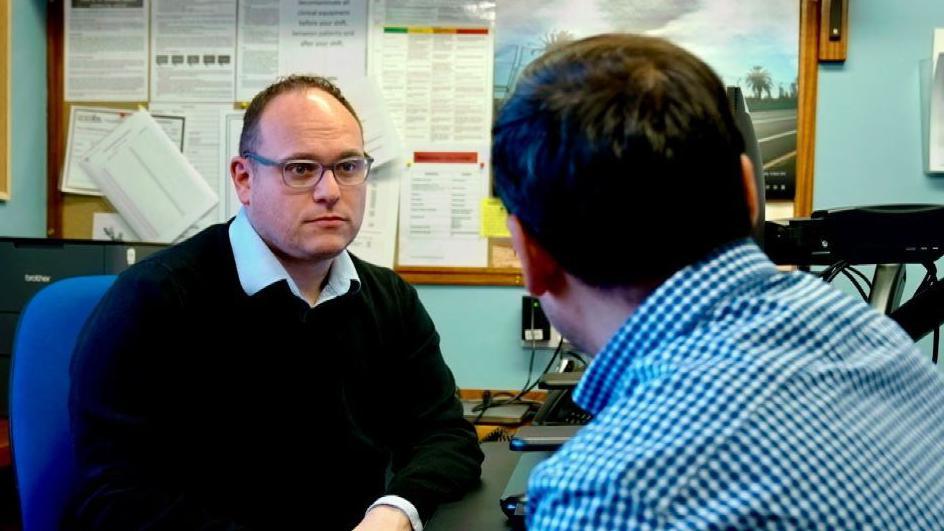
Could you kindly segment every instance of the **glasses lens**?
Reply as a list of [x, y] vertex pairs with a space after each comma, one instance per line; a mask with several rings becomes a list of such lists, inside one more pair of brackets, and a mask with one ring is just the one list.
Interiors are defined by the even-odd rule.
[[336, 163], [334, 167], [334, 173], [337, 180], [344, 184], [359, 184], [365, 180], [368, 170], [368, 162], [366, 158], [358, 157], [355, 158], [345, 159]]
[[283, 175], [285, 182], [288, 186], [299, 187], [303, 187], [308, 185], [321, 174], [321, 165], [313, 161], [287, 161], [283, 167]]

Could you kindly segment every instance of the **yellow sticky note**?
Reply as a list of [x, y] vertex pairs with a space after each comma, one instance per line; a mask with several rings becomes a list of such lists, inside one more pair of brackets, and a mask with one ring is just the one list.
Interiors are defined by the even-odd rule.
[[510, 237], [506, 222], [507, 218], [507, 212], [499, 199], [492, 197], [482, 199], [481, 210], [481, 226], [480, 231], [482, 236], [487, 237], [505, 238]]

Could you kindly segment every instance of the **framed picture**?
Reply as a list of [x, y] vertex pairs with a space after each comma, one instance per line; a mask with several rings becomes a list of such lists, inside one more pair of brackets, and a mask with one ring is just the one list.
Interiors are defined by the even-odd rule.
[[740, 88], [745, 97], [759, 141], [768, 199], [794, 201], [797, 167], [800, 34], [800, 13], [796, 0], [770, 0], [766, 2], [748, 2], [735, 7], [727, 0], [683, 0], [672, 2], [627, 2], [623, 0], [598, 0], [577, 4], [564, 0], [518, 0], [514, 2], [498, 2], [496, 24], [495, 95], [496, 105], [510, 93], [517, 78], [528, 63], [548, 50], [574, 40], [596, 34], [612, 32], [627, 32], [661, 36], [685, 47], [712, 67], [726, 86]]

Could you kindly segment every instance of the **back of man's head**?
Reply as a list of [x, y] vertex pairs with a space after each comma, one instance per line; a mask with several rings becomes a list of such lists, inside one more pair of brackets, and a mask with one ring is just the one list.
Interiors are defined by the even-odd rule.
[[611, 34], [587, 38], [550, 51], [528, 66], [496, 118], [492, 156], [495, 183], [500, 198], [526, 229], [564, 269], [587, 284], [600, 287], [623, 286], [665, 278], [724, 243], [750, 235], [750, 212], [742, 180], [740, 156], [745, 144], [736, 127], [724, 87], [715, 73], [697, 57], [661, 39], [625, 34]]

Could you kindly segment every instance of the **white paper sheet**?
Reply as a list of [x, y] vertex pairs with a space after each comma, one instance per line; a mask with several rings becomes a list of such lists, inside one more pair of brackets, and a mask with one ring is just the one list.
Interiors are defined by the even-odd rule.
[[[59, 190], [69, 193], [100, 196], [101, 192], [79, 163], [82, 157], [86, 153], [117, 126], [125, 118], [132, 115], [134, 111], [125, 109], [73, 106], [70, 110], [69, 131], [67, 137], [67, 147], [66, 158]], [[154, 119], [159, 123], [172, 142], [182, 150], [184, 142], [185, 119], [181, 116], [153, 115]]]
[[[427, 150], [418, 150], [414, 154], [414, 161], [408, 168], [401, 187], [398, 264], [406, 266], [431, 266], [486, 267], [488, 260], [487, 239], [480, 235], [480, 204], [488, 191], [488, 168], [487, 149], [481, 148], [475, 152], [461, 151], [443, 151], [439, 145]], [[443, 161], [467, 161], [471, 162], [445, 162]]]
[[236, 50], [236, 0], [191, 0], [185, 3], [178, 0], [152, 0], [151, 25], [151, 101], [203, 102], [233, 102], [235, 97], [235, 68], [233, 62]]
[[373, 48], [371, 71], [377, 76], [383, 96], [392, 119], [406, 144], [459, 143], [478, 145], [489, 142], [492, 114], [493, 31], [487, 27], [469, 28], [445, 27], [428, 28], [385, 25]]
[[149, 0], [65, 0], [64, 5], [64, 55], [65, 71], [64, 88], [66, 101], [145, 101], [148, 97], [148, 20]]
[[282, 0], [280, 12], [279, 73], [285, 75], [296, 73], [316, 74], [338, 80], [358, 79], [366, 76], [367, 2], [363, 0], [351, 2], [326, 2], [322, 5], [313, 5], [309, 0]]
[[133, 242], [139, 241], [138, 237], [127, 223], [117, 213], [93, 213], [93, 230], [92, 239], [99, 240]]
[[237, 37], [236, 75], [236, 101], [249, 101], [259, 92], [278, 78], [279, 42], [279, 22], [280, 0], [241, 0], [239, 6]]
[[233, 157], [239, 154], [239, 142], [243, 124], [244, 111], [231, 110], [220, 114], [220, 136], [221, 154], [220, 164], [224, 172], [221, 188], [218, 192], [222, 204], [220, 209], [224, 214], [224, 219], [229, 219], [237, 214], [241, 206], [235, 191], [229, 169], [230, 162]]
[[143, 241], [167, 243], [172, 242], [216, 204], [216, 195], [146, 110], [141, 110], [126, 119], [90, 151], [82, 160], [83, 166], [121, 216]]
[[402, 163], [404, 158], [403, 144], [387, 109], [381, 93], [372, 79], [362, 78], [354, 82], [344, 83], [340, 88], [357, 113], [364, 130], [364, 150], [374, 158], [374, 168], [395, 160]]
[[463, 25], [478, 26], [495, 22], [495, 1], [445, 0], [376, 0], [370, 7], [384, 10], [384, 18], [388, 24], [429, 26], [430, 25]]
[[349, 250], [361, 259], [377, 265], [394, 268], [396, 245], [398, 207], [400, 196], [400, 181], [405, 167], [400, 164], [388, 164], [372, 170], [367, 182], [368, 185], [364, 218], [358, 235], [350, 245]]
[[[177, 115], [186, 117], [187, 124], [184, 140], [183, 152], [186, 157], [211, 188], [218, 192], [225, 188], [224, 178], [229, 176], [220, 165], [220, 113], [233, 110], [231, 104], [169, 103], [154, 103], [150, 104], [150, 112], [165, 115]], [[220, 202], [186, 232], [183, 237], [188, 237], [213, 224], [225, 221], [225, 213], [222, 208], [224, 204]]]
[[944, 172], [944, 28], [935, 30], [931, 61], [932, 67], [932, 80], [929, 122], [929, 146], [928, 153], [929, 159], [928, 172]]

